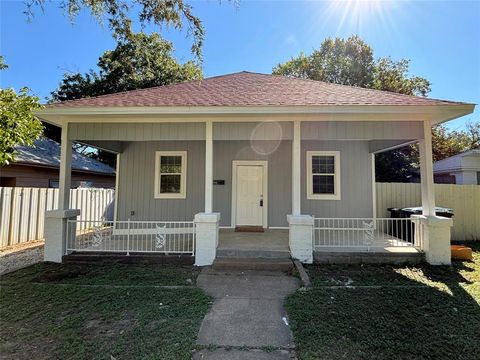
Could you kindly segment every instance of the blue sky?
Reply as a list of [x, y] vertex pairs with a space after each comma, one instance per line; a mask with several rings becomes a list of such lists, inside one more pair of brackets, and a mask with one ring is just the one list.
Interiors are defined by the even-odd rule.
[[[205, 77], [244, 70], [270, 73], [273, 66], [303, 52], [309, 53], [327, 37], [347, 37], [352, 34], [357, 34], [373, 47], [376, 57], [391, 56], [395, 59], [411, 58], [411, 73], [428, 78], [433, 85], [429, 97], [480, 103], [480, 1], [373, 1], [369, 2], [353, 1], [241, 1], [237, 7], [231, 1], [191, 1], [195, 12], [203, 21], [206, 31], [203, 68]], [[26, 86], [43, 99], [56, 87], [65, 71], [84, 71], [94, 67], [102, 52], [115, 46], [108, 29], [97, 24], [87, 12], [83, 12], [72, 25], [58, 7], [58, 1], [47, 1], [43, 14], [39, 9], [32, 21], [27, 22], [22, 1], [2, 1], [0, 5], [0, 51], [11, 68], [0, 73], [1, 86], [18, 88]], [[177, 57], [182, 61], [190, 59], [191, 40], [185, 34], [167, 29], [162, 34], [175, 43]], [[449, 127], [456, 129], [462, 127], [467, 120], [480, 120], [480, 109], [474, 114], [449, 123]], [[148, 26], [147, 31], [156, 29]]]

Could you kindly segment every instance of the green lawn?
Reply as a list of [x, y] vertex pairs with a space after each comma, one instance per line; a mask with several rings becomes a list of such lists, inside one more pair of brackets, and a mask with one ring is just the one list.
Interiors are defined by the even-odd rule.
[[[145, 265], [65, 265], [39, 264], [1, 277], [0, 306], [0, 353], [2, 358], [21, 359], [182, 359], [190, 359], [200, 324], [210, 305], [211, 299], [194, 286], [198, 272], [191, 267]], [[168, 285], [172, 288], [161, 288]]]
[[413, 267], [399, 266], [315, 266], [306, 267], [314, 287], [310, 291], [299, 291], [287, 298], [285, 306], [289, 316], [299, 359], [479, 359], [480, 347], [480, 244], [475, 244], [474, 262], [455, 262], [452, 267], [434, 267], [425, 265]]

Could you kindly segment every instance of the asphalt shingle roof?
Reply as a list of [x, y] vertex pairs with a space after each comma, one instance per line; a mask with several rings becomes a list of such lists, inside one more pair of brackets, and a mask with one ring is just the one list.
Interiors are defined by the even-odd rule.
[[[15, 149], [17, 153], [16, 156], [15, 163], [22, 164], [28, 164], [40, 166], [60, 167], [60, 144], [48, 138], [42, 137], [35, 141], [34, 147], [24, 146], [16, 146]], [[72, 154], [72, 169], [84, 171], [88, 171], [107, 174], [111, 175], [115, 175], [115, 170], [111, 167], [103, 163], [73, 151]]]
[[166, 106], [309, 106], [332, 105], [441, 105], [462, 104], [457, 102], [404, 95], [395, 93], [334, 84], [318, 81], [273, 75], [245, 72], [236, 73], [208, 78], [201, 80], [118, 93], [89, 98], [60, 102], [48, 106], [55, 108], [80, 107], [143, 107]]

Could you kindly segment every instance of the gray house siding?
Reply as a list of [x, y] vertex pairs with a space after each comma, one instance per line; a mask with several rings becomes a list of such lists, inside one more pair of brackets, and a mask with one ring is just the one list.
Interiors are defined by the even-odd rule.
[[[204, 211], [205, 144], [203, 141], [157, 141], [153, 142], [135, 142], [125, 143], [120, 159], [118, 199], [118, 220], [125, 220], [129, 218], [133, 220], [192, 220], [195, 214]], [[268, 220], [270, 226], [287, 226], [286, 215], [291, 212], [291, 141], [284, 141], [277, 143], [263, 141], [259, 144], [252, 145], [250, 141], [214, 141], [214, 180], [225, 180], [225, 185], [214, 185], [213, 195], [214, 201], [214, 212], [221, 212], [221, 226], [231, 226], [232, 186], [232, 160], [268, 160], [269, 197]], [[187, 150], [187, 190], [186, 199], [155, 199], [153, 195], [154, 191], [155, 151]], [[266, 155], [259, 153], [260, 149], [272, 149], [279, 145], [273, 153]], [[130, 215], [133, 210], [135, 215]]]
[[[140, 141], [205, 140], [205, 124], [201, 122], [193, 123], [166, 123], [140, 122], [132, 119], [132, 123], [69, 123], [69, 136], [71, 140], [112, 141]], [[423, 138], [423, 123], [415, 121], [398, 121], [393, 123], [384, 121], [318, 121], [304, 121], [301, 126], [302, 140], [384, 140], [417, 139]], [[266, 140], [273, 140], [279, 138], [291, 141], [293, 134], [291, 121], [284, 122], [267, 121], [263, 122], [223, 122], [213, 123], [214, 140], [249, 140], [253, 137], [262, 137]]]
[[[302, 188], [301, 192], [302, 196], [301, 210], [302, 214], [314, 215], [316, 217], [373, 217], [372, 202], [372, 168], [371, 155], [369, 152], [369, 145], [367, 141], [302, 141], [301, 168], [301, 182]], [[307, 200], [306, 195], [306, 151], [340, 151], [341, 185], [341, 200]]]
[[[122, 143], [123, 151], [120, 157], [120, 164], [118, 198], [118, 220], [192, 220], [195, 214], [204, 211], [205, 144], [202, 139], [180, 141], [135, 141]], [[301, 176], [302, 180], [302, 213], [322, 217], [372, 217], [372, 168], [369, 140], [304, 140], [302, 144]], [[291, 140], [284, 140], [289, 137], [290, 129], [286, 124], [282, 125], [281, 140], [276, 141], [258, 140], [234, 140], [236, 136], [244, 139], [255, 128], [255, 124], [216, 124], [216, 136], [225, 140], [214, 140], [214, 180], [225, 180], [225, 185], [214, 185], [213, 194], [214, 211], [221, 213], [221, 226], [231, 226], [232, 188], [232, 160], [268, 160], [268, 226], [273, 227], [287, 227], [286, 215], [291, 213]], [[341, 200], [306, 200], [306, 150], [339, 150], [341, 159]], [[160, 150], [186, 150], [188, 154], [187, 177], [187, 199], [155, 199], [153, 195], [154, 188], [155, 152]], [[194, 133], [202, 133], [204, 129], [197, 124], [186, 124], [185, 130], [152, 124], [151, 130], [155, 135], [138, 126], [128, 126], [122, 123], [117, 135], [106, 136], [106, 129], [102, 129], [102, 139], [115, 140], [126, 137], [146, 139], [156, 136], [163, 138], [178, 133], [177, 137], [195, 137]], [[321, 137], [320, 124], [309, 124], [302, 127], [302, 138]], [[75, 130], [75, 136], [93, 138], [93, 129], [83, 132], [79, 125]], [[406, 124], [400, 124], [402, 139], [418, 131], [414, 124], [410, 124], [412, 133], [407, 135]], [[342, 134], [336, 133], [337, 137], [354, 137], [353, 133], [348, 131]], [[325, 130], [332, 136], [333, 127], [328, 126]], [[367, 124], [374, 128], [383, 124]], [[384, 133], [384, 137], [391, 137], [391, 133]], [[234, 129], [240, 130], [236, 135]]]
[[[204, 211], [205, 141], [147, 141], [145, 142], [130, 142], [124, 144], [124, 151], [120, 157], [120, 164], [118, 192], [118, 220], [143, 220], [192, 221], [195, 214]], [[155, 162], [155, 151], [187, 150], [187, 168], [186, 199], [154, 199]]]
[[[192, 220], [195, 214], [204, 211], [205, 142], [201, 141], [147, 141], [124, 143], [124, 151], [121, 155], [120, 160], [118, 199], [118, 220]], [[372, 179], [371, 158], [368, 141], [302, 141], [302, 213], [322, 217], [372, 217]], [[291, 141], [284, 140], [279, 142], [265, 141], [256, 142], [244, 141], [214, 141], [214, 180], [225, 180], [225, 185], [213, 185], [213, 200], [214, 212], [221, 212], [221, 226], [231, 226], [232, 188], [232, 160], [268, 160], [268, 227], [288, 227], [286, 215], [291, 213]], [[306, 154], [307, 150], [340, 150], [341, 164], [341, 200], [306, 200]], [[154, 191], [155, 151], [187, 150], [187, 190], [186, 199], [155, 199], [153, 195]]]

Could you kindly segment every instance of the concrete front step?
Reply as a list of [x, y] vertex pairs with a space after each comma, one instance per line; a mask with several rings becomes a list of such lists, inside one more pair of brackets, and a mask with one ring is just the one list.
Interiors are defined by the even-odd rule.
[[212, 265], [215, 270], [227, 270], [232, 271], [237, 270], [241, 271], [246, 270], [269, 271], [279, 271], [288, 272], [293, 269], [293, 264], [291, 260], [287, 258], [243, 258], [221, 257], [217, 257]]
[[217, 248], [217, 254], [216, 252], [217, 257], [234, 258], [260, 258], [283, 259], [290, 259], [290, 252], [287, 250], [262, 250], [258, 249], [254, 250], [234, 249], [227, 249]]

